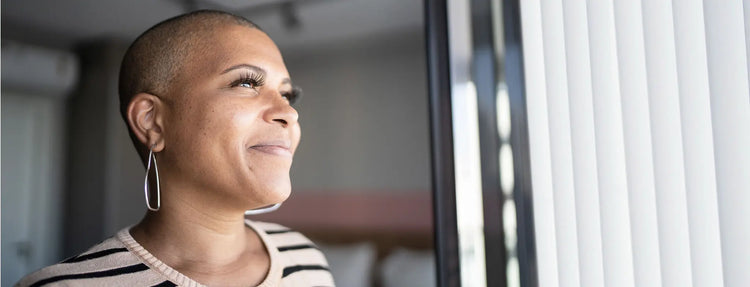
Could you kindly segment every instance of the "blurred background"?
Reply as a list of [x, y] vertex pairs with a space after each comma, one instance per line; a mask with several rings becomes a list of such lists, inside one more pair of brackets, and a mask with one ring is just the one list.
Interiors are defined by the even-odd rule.
[[80, 252], [117, 231], [140, 220], [145, 211], [142, 186], [144, 168], [130, 142], [125, 125], [118, 112], [117, 82], [120, 62], [127, 47], [141, 33], [159, 21], [196, 9], [218, 9], [242, 15], [260, 25], [280, 47], [293, 81], [305, 91], [297, 105], [303, 134], [292, 169], [293, 195], [278, 211], [252, 219], [275, 222], [300, 230], [322, 246], [339, 286], [435, 286], [430, 178], [427, 73], [422, 0], [367, 1], [363, 0], [249, 1], [226, 0], [50, 1], [2, 1], [2, 286], [9, 286], [25, 274]]

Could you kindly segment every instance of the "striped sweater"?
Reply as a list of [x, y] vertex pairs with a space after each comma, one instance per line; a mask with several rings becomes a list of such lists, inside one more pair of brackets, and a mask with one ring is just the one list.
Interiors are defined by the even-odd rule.
[[[125, 228], [112, 237], [94, 246], [82, 254], [44, 268], [28, 275], [19, 281], [15, 286], [191, 286], [204, 286], [163, 263], [146, 250], [130, 236], [129, 228]], [[270, 256], [271, 264], [268, 274], [259, 286], [335, 286], [327, 262], [323, 254], [311, 241], [301, 234], [277, 224], [246, 220], [246, 224], [257, 232], [264, 243]]]

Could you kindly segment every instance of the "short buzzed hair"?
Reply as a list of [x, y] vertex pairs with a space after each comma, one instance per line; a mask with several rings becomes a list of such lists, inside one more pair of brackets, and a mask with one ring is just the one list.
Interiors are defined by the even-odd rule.
[[[165, 20], [151, 27], [137, 38], [126, 51], [120, 68], [119, 87], [120, 112], [127, 125], [127, 109], [132, 97], [140, 93], [147, 93], [155, 95], [163, 95], [167, 93], [177, 77], [187, 57], [191, 57], [191, 53], [200, 47], [201, 39], [212, 33], [218, 28], [228, 25], [239, 25], [261, 30], [255, 23], [243, 17], [225, 12], [213, 10], [199, 10]], [[131, 138], [142, 158], [144, 157], [144, 148], [135, 136], [128, 126]]]

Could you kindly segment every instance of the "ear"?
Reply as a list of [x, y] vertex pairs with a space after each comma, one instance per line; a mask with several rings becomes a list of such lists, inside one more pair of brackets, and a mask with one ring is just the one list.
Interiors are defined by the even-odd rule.
[[139, 93], [132, 98], [128, 106], [126, 115], [129, 126], [140, 142], [148, 149], [154, 146], [153, 151], [158, 152], [164, 149], [163, 118], [163, 102], [159, 97], [146, 93]]

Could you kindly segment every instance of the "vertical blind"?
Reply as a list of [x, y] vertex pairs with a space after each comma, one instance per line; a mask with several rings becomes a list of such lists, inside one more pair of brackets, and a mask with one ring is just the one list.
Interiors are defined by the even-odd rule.
[[539, 286], [748, 286], [750, 282], [750, 92], [748, 75], [750, 51], [750, 1], [643, 0], [521, 0], [521, 18], [538, 272]]

